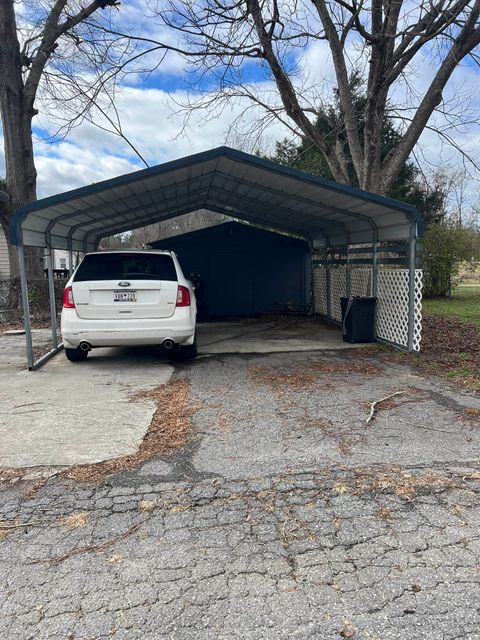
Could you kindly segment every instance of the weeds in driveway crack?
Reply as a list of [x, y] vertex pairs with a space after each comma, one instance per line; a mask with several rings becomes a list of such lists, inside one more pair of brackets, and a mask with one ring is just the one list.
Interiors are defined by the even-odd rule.
[[139, 529], [140, 525], [141, 524], [137, 523], [128, 528], [126, 531], [106, 541], [101, 543], [77, 547], [63, 555], [50, 558], [32, 560], [29, 564], [41, 564], [56, 565], [66, 560], [71, 557], [92, 552], [101, 551], [123, 540], [134, 533]]

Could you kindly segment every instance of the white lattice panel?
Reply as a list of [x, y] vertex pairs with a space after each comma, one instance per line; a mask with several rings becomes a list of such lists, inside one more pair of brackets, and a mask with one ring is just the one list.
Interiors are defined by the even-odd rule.
[[408, 270], [392, 269], [387, 270], [379, 270], [377, 280], [377, 300], [376, 323], [376, 333], [377, 337], [402, 346], [408, 346], [408, 288], [409, 274]]
[[343, 267], [332, 267], [330, 271], [330, 306], [332, 318], [340, 322], [341, 320], [341, 311], [340, 298], [346, 296], [347, 270]]
[[313, 283], [314, 305], [314, 312], [323, 315], [327, 315], [327, 297], [326, 268], [322, 265], [315, 265], [313, 271]]
[[[408, 321], [409, 299], [409, 271], [405, 269], [382, 269], [378, 270], [377, 291], [376, 336], [403, 347], [408, 347]], [[416, 270], [415, 275], [414, 333], [413, 348], [416, 352], [420, 350], [421, 330], [422, 270]]]
[[[332, 317], [340, 322], [341, 316], [340, 297], [347, 295], [346, 286], [347, 279], [345, 268], [337, 267], [331, 269], [331, 294], [330, 292]], [[326, 267], [322, 265], [315, 265], [313, 273], [314, 303], [314, 312], [327, 316], [327, 282]], [[350, 281], [351, 295], [362, 296], [370, 295], [371, 287], [371, 269], [362, 269], [351, 269]]]
[[371, 291], [371, 276], [372, 272], [371, 269], [359, 268], [358, 269], [352, 268], [350, 276], [350, 296], [369, 296]]
[[[408, 349], [408, 329], [409, 271], [405, 269], [379, 269], [377, 281], [377, 299], [376, 332], [377, 337]], [[341, 313], [340, 298], [347, 295], [347, 280], [346, 267], [332, 267], [330, 271], [330, 294], [331, 318], [341, 322]], [[327, 316], [327, 271], [325, 265], [315, 265], [313, 272], [314, 306], [315, 313]], [[421, 341], [422, 307], [422, 286], [423, 274], [421, 270], [416, 270], [415, 275], [414, 306], [414, 324], [413, 349], [419, 352]], [[371, 288], [372, 270], [363, 268], [351, 269], [350, 280], [350, 295], [359, 296], [366, 296], [371, 295]]]

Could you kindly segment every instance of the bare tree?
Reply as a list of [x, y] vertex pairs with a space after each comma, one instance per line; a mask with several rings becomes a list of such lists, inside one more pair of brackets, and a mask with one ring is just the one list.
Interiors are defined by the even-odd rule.
[[[0, 113], [3, 130], [6, 173], [6, 189], [10, 197], [10, 204], [0, 212], [0, 222], [8, 238], [8, 225], [15, 208], [35, 200], [37, 177], [32, 139], [32, 121], [39, 112], [51, 116], [56, 112], [59, 123], [58, 131], [62, 136], [84, 119], [100, 113], [105, 117], [105, 127], [123, 138], [137, 155], [141, 156], [124, 134], [114, 105], [116, 89], [130, 69], [138, 73], [142, 71], [140, 61], [149, 56], [149, 72], [160, 63], [166, 49], [161, 43], [146, 39], [125, 30], [115, 29], [115, 19], [121, 3], [116, 0], [23, 0], [20, 4], [14, 0], [0, 0]], [[30, 253], [29, 274], [36, 276], [42, 275], [38, 250]], [[10, 247], [11, 274], [17, 273], [18, 263], [14, 248]]]
[[[359, 187], [383, 194], [388, 192], [424, 130], [432, 126], [445, 141], [453, 142], [452, 131], [470, 118], [459, 104], [466, 98], [443, 100], [445, 88], [456, 68], [468, 57], [473, 69], [480, 61], [477, 50], [480, 40], [480, 0], [360, 0], [295, 0], [283, 3], [276, 0], [169, 0], [168, 5], [158, 0], [157, 15], [181, 36], [185, 52], [198, 54], [189, 60], [194, 66], [193, 82], [198, 82], [198, 76], [206, 77], [211, 85], [216, 81], [216, 90], [205, 99], [189, 104], [217, 109], [222, 104], [245, 98], [265, 114], [260, 128], [275, 119], [281, 121], [294, 133], [300, 135], [321, 152], [337, 182], [348, 182], [352, 167]], [[342, 113], [342, 126], [327, 134], [314, 124], [321, 111], [322, 91], [317, 80], [310, 83], [300, 72], [302, 56], [307, 53], [322, 64], [322, 57], [317, 52], [327, 44], [335, 76], [335, 90]], [[386, 155], [382, 154], [381, 134], [385, 113], [393, 110], [402, 123], [402, 137]], [[367, 95], [359, 128], [350, 80], [354, 72], [363, 75]], [[433, 75], [425, 89], [419, 93], [414, 82], [416, 61], [426, 60]], [[437, 128], [431, 120], [435, 113], [441, 114], [443, 125]], [[399, 93], [406, 96], [406, 104], [398, 104]], [[268, 81], [274, 80], [275, 91], [268, 88]], [[256, 75], [251, 72], [252, 63], [256, 63]]]
[[434, 182], [444, 185], [445, 192], [447, 193], [446, 204], [446, 214], [445, 219], [449, 224], [470, 229], [478, 229], [480, 218], [479, 212], [475, 204], [476, 195], [473, 191], [473, 183], [468, 179], [468, 175], [464, 168], [458, 168], [446, 167], [441, 170], [436, 172], [432, 177]]
[[195, 231], [220, 224], [232, 219], [225, 215], [203, 209], [189, 213], [181, 215], [177, 217], [134, 230], [131, 234], [129, 240], [132, 246], [140, 248], [146, 246], [155, 241]]

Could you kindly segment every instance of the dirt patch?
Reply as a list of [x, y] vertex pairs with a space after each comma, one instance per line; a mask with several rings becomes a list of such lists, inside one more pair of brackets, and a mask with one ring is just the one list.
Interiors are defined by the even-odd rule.
[[20, 470], [8, 467], [0, 468], [0, 483], [8, 483], [13, 484], [23, 476], [27, 472], [23, 469]]
[[439, 316], [427, 315], [423, 318], [422, 329], [423, 329], [421, 346], [423, 354], [445, 354], [449, 353], [454, 354], [462, 353], [467, 354], [472, 358], [480, 356], [480, 328], [476, 325], [463, 322], [455, 318], [445, 317]]
[[[23, 321], [0, 321], [0, 335], [1, 335], [8, 331], [15, 330], [24, 330], [24, 326]], [[31, 320], [31, 325], [32, 329], [50, 329], [50, 323], [45, 321], [39, 321]]]
[[0, 529], [0, 542], [5, 540], [12, 532], [8, 530], [2, 529]]
[[464, 388], [475, 391], [480, 391], [480, 329], [477, 325], [464, 323], [454, 318], [427, 315], [423, 320], [421, 351], [419, 355], [403, 353], [396, 353], [389, 356], [398, 362], [409, 365], [427, 375], [436, 375], [446, 379]]
[[253, 381], [258, 384], [264, 384], [277, 391], [286, 388], [296, 390], [320, 386], [324, 389], [333, 388], [333, 384], [327, 380], [321, 378], [319, 374], [359, 374], [373, 376], [381, 373], [381, 367], [368, 361], [358, 359], [354, 361], [346, 360], [339, 361], [321, 360], [312, 360], [299, 364], [291, 366], [289, 370], [280, 370], [275, 367], [268, 367], [252, 366], [248, 368], [248, 372]]
[[[357, 360], [353, 361], [347, 360], [339, 362], [333, 362], [326, 360], [317, 360], [310, 363], [309, 366], [312, 370], [323, 373], [354, 373], [366, 375], [377, 375], [381, 373], [381, 368], [377, 365], [369, 361], [355, 359]], [[353, 354], [358, 357], [358, 352]]]
[[135, 469], [144, 462], [158, 455], [166, 455], [186, 443], [192, 428], [192, 416], [200, 409], [200, 405], [194, 407], [190, 403], [191, 394], [190, 385], [185, 378], [177, 378], [152, 390], [138, 392], [131, 396], [130, 402], [140, 402], [146, 400], [153, 400], [157, 406], [149, 428], [137, 452], [95, 464], [73, 466], [63, 474], [68, 478], [84, 482], [99, 482], [109, 475], [123, 471]]
[[299, 370], [294, 370], [287, 372], [279, 370], [273, 367], [262, 367], [255, 366], [249, 367], [248, 372], [253, 381], [258, 384], [263, 384], [275, 389], [280, 389], [286, 387], [297, 390], [303, 388], [315, 386], [318, 382], [318, 376], [311, 372]]
[[[380, 400], [376, 405], [375, 409], [376, 413], [383, 410], [388, 411], [398, 407], [400, 403], [398, 400], [392, 399], [387, 399], [385, 400]], [[367, 402], [366, 405], [370, 406]]]
[[214, 422], [214, 426], [221, 431], [227, 432], [231, 432], [235, 421], [235, 415], [229, 412], [223, 412], [222, 414], [218, 415]]
[[[51, 342], [47, 343], [33, 346], [33, 358], [34, 362], [35, 362], [45, 355], [51, 351], [53, 346]], [[60, 340], [61, 342], [61, 337]]]
[[382, 520], [388, 524], [390, 524], [392, 520], [392, 516], [391, 512], [388, 508], [384, 507], [381, 507], [377, 512], [377, 516], [382, 519]]
[[0, 487], [9, 486], [13, 486], [22, 481], [22, 487], [24, 498], [30, 498], [52, 478], [61, 474], [61, 470], [56, 470], [51, 467], [17, 468], [11, 468], [5, 467], [0, 469]]

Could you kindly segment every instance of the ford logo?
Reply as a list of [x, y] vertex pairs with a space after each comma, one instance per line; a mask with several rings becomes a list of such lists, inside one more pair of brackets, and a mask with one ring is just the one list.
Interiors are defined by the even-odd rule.
[[131, 283], [126, 281], [122, 281], [118, 283], [118, 286], [125, 287], [131, 286], [130, 285]]

